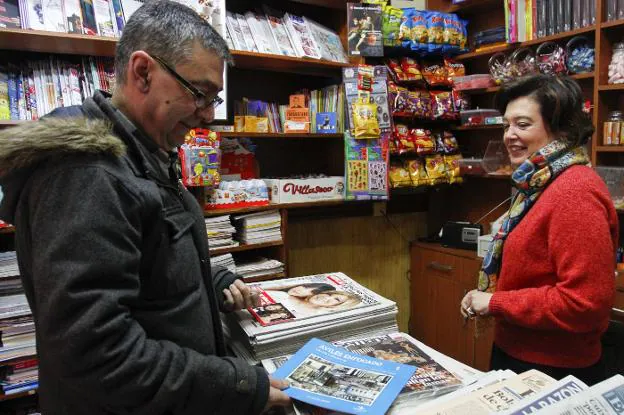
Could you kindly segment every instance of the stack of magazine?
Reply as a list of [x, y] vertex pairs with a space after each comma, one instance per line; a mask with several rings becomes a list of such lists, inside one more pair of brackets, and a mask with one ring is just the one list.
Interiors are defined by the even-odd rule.
[[12, 251], [8, 252], [0, 253], [0, 295], [5, 295], [14, 294], [22, 292], [22, 287], [19, 275], [20, 275], [18, 267], [16, 253]]
[[233, 240], [233, 234], [237, 231], [231, 224], [229, 215], [217, 216], [219, 217], [206, 218], [205, 221], [209, 245], [209, 250], [213, 250], [234, 247], [238, 246], [239, 242]]
[[231, 337], [231, 344], [236, 354], [254, 363], [264, 359], [293, 353], [303, 346], [311, 337], [318, 337], [328, 341], [334, 341], [352, 337], [361, 337], [365, 334], [379, 332], [384, 334], [398, 331], [396, 321], [397, 308], [395, 303], [358, 284], [343, 273], [324, 274], [251, 284], [259, 293], [261, 305], [256, 308], [229, 314], [225, 318]]
[[282, 241], [281, 224], [281, 217], [278, 210], [263, 212], [234, 216], [234, 220], [237, 232], [236, 237], [241, 243], [248, 244], [257, 244]]

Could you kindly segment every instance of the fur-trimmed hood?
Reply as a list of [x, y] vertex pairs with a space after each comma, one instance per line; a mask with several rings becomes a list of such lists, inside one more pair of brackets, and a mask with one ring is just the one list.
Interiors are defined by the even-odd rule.
[[48, 118], [35, 122], [26, 122], [15, 127], [0, 131], [0, 178], [9, 174], [14, 170], [25, 168], [36, 164], [44, 160], [74, 153], [87, 153], [91, 154], [108, 153], [117, 156], [125, 155], [126, 147], [122, 140], [115, 136], [109, 123], [103, 120], [80, 118]]
[[105, 120], [99, 119], [87, 119], [83, 117], [73, 118], [60, 118], [50, 117], [34, 122], [26, 122], [15, 127], [6, 129], [0, 131], [0, 183], [3, 193], [3, 199], [0, 205], [0, 219], [9, 222], [13, 221], [18, 200], [25, 183], [36, 166], [42, 162], [69, 155], [82, 153], [87, 154], [109, 154], [115, 156], [123, 156], [126, 152], [126, 145], [122, 140], [113, 134], [111, 124]]

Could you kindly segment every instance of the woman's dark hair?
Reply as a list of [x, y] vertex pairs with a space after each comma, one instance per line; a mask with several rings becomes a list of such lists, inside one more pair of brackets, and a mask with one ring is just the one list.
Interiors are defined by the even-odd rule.
[[283, 289], [282, 290], [287, 292], [288, 291], [293, 288], [301, 286], [307, 288], [311, 288], [312, 295], [314, 295], [327, 291], [331, 291], [335, 290], [335, 287], [330, 284], [324, 283], [302, 283], [304, 284], [299, 284], [293, 285]]
[[494, 105], [503, 115], [509, 103], [521, 97], [529, 97], [536, 101], [540, 106], [541, 115], [545, 123], [556, 137], [566, 143], [571, 147], [576, 147], [586, 144], [594, 132], [594, 127], [589, 116], [582, 111], [583, 101], [582, 90], [576, 81], [568, 77], [560, 77], [540, 74], [521, 78], [503, 85], [494, 98]]

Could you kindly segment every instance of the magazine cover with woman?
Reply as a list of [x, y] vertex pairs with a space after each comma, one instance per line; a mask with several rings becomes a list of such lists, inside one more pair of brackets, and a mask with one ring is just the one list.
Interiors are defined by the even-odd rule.
[[299, 321], [315, 317], [331, 314], [335, 314], [351, 310], [378, 305], [383, 302], [388, 303], [389, 301], [360, 285], [342, 273], [331, 273], [251, 284], [249, 285], [258, 291], [260, 300], [260, 306], [248, 310], [261, 326], [267, 326]]

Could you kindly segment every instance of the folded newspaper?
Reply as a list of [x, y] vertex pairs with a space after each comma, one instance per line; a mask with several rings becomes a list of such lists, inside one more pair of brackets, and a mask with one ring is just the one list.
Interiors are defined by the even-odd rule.
[[385, 413], [414, 372], [414, 367], [394, 362], [387, 361], [353, 353], [318, 339], [312, 339], [272, 375], [276, 378], [288, 380], [290, 386], [283, 391], [291, 397], [317, 406], [350, 414], [381, 414]]

